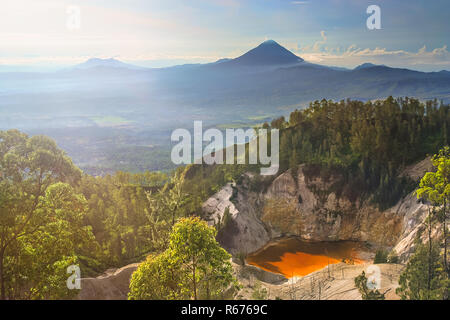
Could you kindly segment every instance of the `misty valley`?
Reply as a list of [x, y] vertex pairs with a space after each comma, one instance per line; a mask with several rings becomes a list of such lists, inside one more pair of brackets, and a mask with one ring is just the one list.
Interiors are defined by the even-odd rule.
[[32, 134], [45, 134], [54, 138], [81, 168], [92, 174], [100, 175], [121, 170], [137, 172], [145, 170], [169, 170], [175, 168], [169, 159], [171, 146], [170, 135], [173, 130], [180, 128], [192, 129], [194, 121], [201, 119], [205, 127], [230, 128], [248, 128], [260, 126], [281, 115], [288, 116], [292, 110], [305, 108], [314, 99], [356, 99], [363, 100], [383, 98], [390, 96], [413, 96], [423, 99], [436, 99], [449, 102], [450, 73], [446, 71], [429, 73], [369, 64], [365, 64], [352, 70], [345, 70], [309, 63], [291, 53], [274, 41], [267, 41], [238, 58], [221, 60], [214, 63], [187, 65], [155, 69], [139, 68], [111, 59], [92, 59], [79, 65], [53, 72], [41, 73], [19, 72], [0, 72], [0, 93], [2, 103], [0, 107], [0, 128], [18, 128]]

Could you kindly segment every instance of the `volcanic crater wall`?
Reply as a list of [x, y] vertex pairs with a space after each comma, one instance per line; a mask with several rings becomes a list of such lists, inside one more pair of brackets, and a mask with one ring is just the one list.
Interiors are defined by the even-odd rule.
[[[392, 248], [404, 260], [408, 258], [414, 247], [414, 240], [427, 213], [427, 205], [420, 202], [413, 193], [409, 194], [388, 210], [380, 210], [368, 201], [350, 200], [333, 192], [331, 187], [335, 181], [333, 177], [323, 179], [306, 175], [304, 166], [299, 166], [295, 171], [290, 169], [272, 180], [249, 173], [245, 174], [240, 185], [228, 184], [220, 191], [207, 200], [203, 206], [203, 216], [211, 226], [220, 223], [217, 240], [233, 255], [253, 253], [273, 239], [285, 236], [297, 236], [305, 240], [318, 241], [336, 241], [343, 240], [366, 241], [374, 245]], [[430, 159], [426, 159], [408, 168], [402, 173], [416, 180], [420, 178], [426, 171], [431, 169]]]

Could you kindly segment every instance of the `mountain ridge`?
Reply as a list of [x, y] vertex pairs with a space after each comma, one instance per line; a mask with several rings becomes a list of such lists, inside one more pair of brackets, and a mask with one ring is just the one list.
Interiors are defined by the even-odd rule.
[[222, 58], [210, 63], [190, 63], [159, 68], [153, 68], [143, 67], [123, 62], [114, 58], [105, 58], [107, 59], [93, 57], [82, 63], [73, 66], [69, 69], [88, 69], [101, 67], [104, 68], [125, 68], [135, 70], [152, 70], [179, 69], [197, 67], [265, 67], [271, 66], [287, 68], [305, 64], [318, 67], [326, 68], [338, 71], [355, 71], [380, 67], [393, 69], [414, 71], [427, 74], [438, 73], [448, 75], [450, 71], [446, 70], [426, 72], [407, 68], [401, 68], [393, 67], [383, 64], [376, 64], [368, 62], [363, 63], [353, 68], [338, 67], [318, 64], [308, 62], [293, 53], [273, 40], [266, 40], [255, 47], [247, 51], [243, 54], [235, 58]]
[[76, 70], [84, 69], [88, 69], [101, 67], [112, 68], [122, 68], [138, 70], [143, 69], [147, 69], [145, 68], [123, 62], [114, 58], [104, 58], [106, 59], [93, 57], [94, 58], [90, 58], [84, 62], [76, 65], [71, 68], [72, 69], [78, 69]]
[[295, 64], [300, 63], [305, 61], [273, 40], [267, 40], [262, 43], [256, 47], [248, 51], [242, 55], [229, 61], [225, 61], [223, 64], [242, 66], [257, 66], [280, 65], [284, 65]]

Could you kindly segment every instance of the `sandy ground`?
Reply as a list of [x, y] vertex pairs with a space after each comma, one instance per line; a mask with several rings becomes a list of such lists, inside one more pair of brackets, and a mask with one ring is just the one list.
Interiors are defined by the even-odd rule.
[[131, 275], [137, 268], [139, 264], [137, 262], [118, 269], [109, 269], [103, 274], [95, 278], [81, 278], [81, 290], [76, 299], [79, 300], [126, 300], [129, 290], [129, 286]]
[[[233, 264], [238, 279], [243, 287], [237, 294], [234, 299], [252, 299], [252, 294], [257, 284], [266, 289], [268, 299], [296, 300], [361, 300], [361, 296], [354, 284], [354, 278], [364, 271], [368, 274], [367, 269], [371, 264], [350, 265], [343, 263], [338, 263], [314, 272], [303, 277], [293, 278], [286, 281], [282, 276], [253, 267], [244, 267], [246, 271], [240, 266]], [[117, 269], [108, 270], [96, 278], [86, 278], [81, 281], [81, 291], [76, 299], [87, 300], [122, 300], [127, 298], [128, 288], [131, 275], [139, 265], [136, 263]], [[395, 264], [377, 264], [381, 272], [381, 287], [380, 292], [385, 293], [386, 299], [391, 300], [400, 299], [395, 293], [400, 275], [405, 265]], [[257, 278], [266, 280], [261, 281]]]
[[[259, 282], [263, 288], [267, 289], [268, 299], [299, 300], [361, 300], [361, 296], [354, 284], [354, 278], [359, 275], [364, 271], [368, 274], [367, 269], [372, 264], [349, 265], [341, 263], [330, 266], [330, 270], [326, 267], [301, 278], [294, 278], [282, 284], [272, 284], [259, 281], [255, 278], [245, 279], [239, 280], [244, 287], [238, 294], [238, 299], [251, 299], [256, 283]], [[398, 279], [405, 266], [398, 264], [377, 264], [381, 272], [381, 285], [380, 292], [385, 294], [387, 300], [396, 300], [400, 298], [395, 294], [395, 290], [398, 286]]]

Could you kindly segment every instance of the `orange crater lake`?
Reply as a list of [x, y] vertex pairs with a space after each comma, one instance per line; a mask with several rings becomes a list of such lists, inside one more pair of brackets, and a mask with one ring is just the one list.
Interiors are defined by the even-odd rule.
[[370, 254], [368, 249], [364, 243], [352, 241], [320, 242], [312, 242], [301, 240], [297, 238], [287, 238], [271, 242], [261, 249], [249, 255], [245, 261], [249, 264], [258, 267], [264, 270], [280, 274], [288, 278], [296, 276], [304, 276], [329, 265], [341, 262], [352, 264], [360, 264], [365, 262]]

